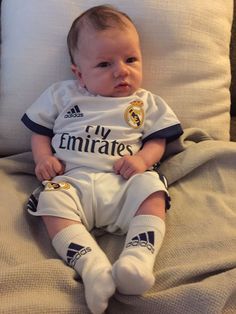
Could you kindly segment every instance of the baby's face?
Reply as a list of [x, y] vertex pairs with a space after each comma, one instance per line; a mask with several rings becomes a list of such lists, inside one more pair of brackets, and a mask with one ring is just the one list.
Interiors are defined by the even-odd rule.
[[114, 27], [101, 31], [97, 31], [91, 28], [85, 28], [79, 38], [79, 49], [76, 53], [75, 60], [77, 60], [77, 66], [71, 66], [82, 86], [84, 86], [92, 94], [110, 97], [124, 97], [133, 94], [137, 89], [141, 87], [142, 81], [142, 59], [138, 34], [134, 26], [129, 22], [127, 27], [122, 28]]

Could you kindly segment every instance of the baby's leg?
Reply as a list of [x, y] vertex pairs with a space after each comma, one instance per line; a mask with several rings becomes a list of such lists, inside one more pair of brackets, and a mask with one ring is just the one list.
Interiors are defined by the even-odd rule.
[[108, 301], [115, 291], [115, 286], [111, 272], [111, 265], [107, 257], [87, 230], [82, 223], [57, 217], [47, 216], [43, 216], [43, 219], [46, 226], [53, 245], [57, 253], [72, 267], [78, 272], [81, 277], [82, 277], [85, 289], [85, 295], [88, 306], [92, 313], [100, 314], [104, 312], [108, 305]]
[[117, 287], [120, 292], [124, 294], [134, 295], [138, 295], [142, 294], [153, 286], [155, 279], [153, 272], [153, 268], [155, 260], [163, 240], [165, 232], [165, 225], [164, 221], [165, 213], [165, 196], [164, 192], [155, 192], [148, 197], [141, 205], [136, 213], [136, 215], [132, 220], [130, 224], [125, 243], [125, 246], [118, 260], [113, 266], [112, 273]]

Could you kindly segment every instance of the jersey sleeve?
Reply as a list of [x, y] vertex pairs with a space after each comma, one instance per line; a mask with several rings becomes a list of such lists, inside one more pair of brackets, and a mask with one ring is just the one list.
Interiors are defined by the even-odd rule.
[[183, 134], [183, 130], [179, 120], [175, 114], [172, 110], [162, 98], [156, 95], [151, 95], [148, 100], [148, 107], [146, 111], [145, 123], [144, 127], [143, 140], [143, 144], [148, 141], [154, 139], [166, 139], [167, 142], [173, 141]]
[[58, 114], [58, 106], [57, 106], [53, 96], [53, 88], [49, 87], [46, 91], [42, 93], [40, 97], [29, 107], [21, 119], [25, 126], [29, 128], [33, 132], [38, 134], [45, 135], [51, 137], [53, 136], [53, 128], [54, 122]]

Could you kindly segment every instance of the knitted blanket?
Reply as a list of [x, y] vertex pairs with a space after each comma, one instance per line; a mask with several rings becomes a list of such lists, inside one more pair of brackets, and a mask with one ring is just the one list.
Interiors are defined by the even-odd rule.
[[[170, 314], [189, 314], [200, 313], [205, 314], [236, 313], [236, 171], [236, 143], [215, 141], [199, 129], [187, 129], [179, 140], [168, 145], [164, 161], [159, 169], [168, 179], [172, 205], [171, 209], [167, 212], [166, 223], [167, 230], [163, 245], [156, 261], [154, 270], [156, 278], [155, 286], [143, 296], [124, 296], [117, 292], [111, 299], [106, 314], [151, 314], [155, 313]], [[9, 314], [52, 314], [68, 314], [89, 313], [84, 296], [83, 284], [73, 269], [68, 267], [55, 253], [41, 220], [30, 216], [25, 209], [29, 195], [38, 185], [34, 172], [34, 167], [31, 152], [0, 159], [0, 209], [1, 213], [0, 234], [0, 313]], [[112, 262], [117, 259], [124, 243], [124, 237], [107, 234], [103, 234], [96, 238]]]

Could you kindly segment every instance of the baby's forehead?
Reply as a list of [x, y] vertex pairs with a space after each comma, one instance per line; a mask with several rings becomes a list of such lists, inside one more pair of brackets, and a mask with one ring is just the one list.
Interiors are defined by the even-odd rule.
[[131, 28], [136, 28], [134, 24], [129, 18], [129, 17], [119, 12], [117, 12], [110, 17], [106, 17], [94, 18], [92, 16], [88, 15], [83, 16], [79, 23], [80, 23], [79, 28], [79, 32], [91, 30], [89, 31], [100, 31], [108, 29], [118, 29], [123, 30]]
[[[105, 41], [113, 36], [117, 38], [130, 38], [134, 38], [135, 48], [140, 48], [140, 40], [139, 35], [135, 26], [129, 19], [120, 15], [124, 22], [120, 24], [115, 21], [111, 19], [111, 21], [107, 21], [106, 27], [98, 27], [88, 19], [84, 20], [82, 24], [77, 35], [77, 45], [76, 49], [73, 53], [78, 56], [82, 53], [83, 55], [85, 47], [97, 45], [100, 47], [104, 39]], [[129, 46], [132, 46], [130, 42], [129, 40]], [[122, 32], [122, 36], [118, 35]]]
[[133, 23], [128, 20], [125, 21], [127, 22], [123, 24], [119, 24], [112, 21], [111, 22], [106, 28], [99, 28], [95, 26], [91, 23], [89, 22], [83, 25], [84, 26], [80, 29], [80, 33], [79, 35], [78, 40], [80, 39], [79, 37], [82, 37], [90, 35], [102, 35], [108, 31], [109, 33], [112, 32], [116, 33], [117, 32], [128, 32], [135, 36], [137, 34], [138, 39], [139, 37], [139, 35], [137, 30]]

